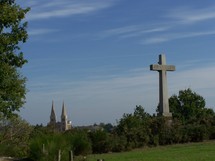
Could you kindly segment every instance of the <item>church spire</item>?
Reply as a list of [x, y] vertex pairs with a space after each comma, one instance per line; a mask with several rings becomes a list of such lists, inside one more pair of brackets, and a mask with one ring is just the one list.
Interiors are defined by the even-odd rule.
[[66, 131], [68, 129], [67, 120], [67, 115], [64, 103], [64, 101], [62, 107], [61, 121], [61, 131]]
[[70, 120], [68, 120], [67, 115], [66, 109], [64, 104], [64, 100], [62, 106], [61, 121], [59, 122], [57, 122], [57, 118], [55, 112], [54, 105], [54, 101], [52, 101], [52, 105], [50, 119], [50, 123], [49, 121], [48, 126], [53, 128], [54, 130], [58, 130], [63, 132], [64, 131], [68, 130], [72, 128], [72, 125]]
[[64, 119], [62, 118], [67, 119], [67, 115], [64, 103], [63, 101], [62, 110], [61, 119]]
[[52, 101], [52, 105], [50, 119], [50, 124], [52, 124], [52, 125], [56, 123], [56, 116], [54, 106], [54, 101]]

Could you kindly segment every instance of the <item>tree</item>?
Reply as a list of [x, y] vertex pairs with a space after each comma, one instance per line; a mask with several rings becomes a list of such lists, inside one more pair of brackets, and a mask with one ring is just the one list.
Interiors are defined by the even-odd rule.
[[92, 147], [93, 153], [106, 153], [110, 151], [111, 151], [111, 143], [109, 135], [110, 134], [105, 131], [101, 130], [95, 130], [97, 131], [93, 131], [89, 133], [89, 138], [90, 138], [92, 143]]
[[190, 89], [188, 88], [189, 89], [181, 90], [180, 89], [178, 96], [176, 95], [171, 96], [169, 100], [170, 106], [170, 110], [173, 114], [174, 119], [175, 118], [177, 118], [180, 120], [184, 123], [186, 123], [189, 121], [196, 120], [202, 113], [205, 109], [205, 99], [201, 96]]
[[12, 117], [9, 119], [1, 119], [0, 124], [0, 155], [6, 155], [18, 157], [22, 157], [27, 155], [29, 148], [29, 143], [30, 135], [32, 131], [32, 127], [24, 120], [23, 120], [19, 117]]
[[145, 112], [144, 108], [141, 106], [136, 106], [136, 107], [133, 114], [124, 114], [122, 118], [120, 120], [117, 127], [116, 126], [116, 130], [119, 136], [123, 135], [124, 136], [126, 137], [127, 141], [127, 146], [128, 150], [130, 148], [144, 147], [143, 146], [148, 144], [149, 140], [150, 128], [149, 130], [150, 116], [149, 114]]
[[15, 0], [1, 0], [0, 3], [0, 115], [8, 118], [12, 116], [14, 112], [19, 110], [25, 102], [24, 99], [25, 99], [26, 89], [25, 85], [26, 79], [19, 73], [19, 69], [28, 61], [24, 59], [23, 54], [20, 50], [20, 44], [26, 42], [28, 35], [26, 30], [27, 22], [23, 22], [25, 15], [29, 10], [29, 8], [23, 9], [15, 3]]
[[25, 92], [26, 94], [25, 85], [25, 78], [24, 78], [18, 73], [14, 67], [12, 67], [5, 63], [0, 62], [0, 115], [1, 115], [8, 118], [12, 116], [14, 111], [18, 111], [20, 107], [24, 104]]
[[174, 95], [169, 99], [170, 105], [170, 111], [171, 111], [173, 115], [173, 119], [179, 120], [182, 124], [181, 128], [183, 132], [182, 133], [182, 141], [180, 142], [193, 141], [201, 141], [205, 139], [213, 138], [214, 132], [215, 118], [215, 114], [213, 110], [205, 107], [205, 99], [201, 96], [190, 89], [185, 89], [187, 90], [180, 90], [178, 96]]

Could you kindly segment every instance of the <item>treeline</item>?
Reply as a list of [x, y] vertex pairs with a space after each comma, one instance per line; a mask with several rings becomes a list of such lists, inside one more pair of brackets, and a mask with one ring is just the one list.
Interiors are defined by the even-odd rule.
[[[173, 115], [172, 119], [154, 115], [151, 115], [146, 112], [142, 106], [136, 106], [133, 113], [129, 114], [124, 114], [122, 118], [117, 122], [117, 126], [114, 127], [109, 124], [100, 124], [103, 128], [98, 130], [90, 131], [86, 129], [82, 130], [74, 128], [74, 129], [61, 133], [49, 128], [41, 126], [36, 126], [28, 130], [29, 132], [24, 135], [18, 137], [22, 138], [15, 150], [12, 147], [18, 143], [9, 144], [10, 140], [6, 142], [8, 146], [0, 146], [0, 148], [4, 147], [8, 147], [4, 152], [17, 151], [16, 155], [23, 156], [23, 155], [27, 156], [33, 160], [56, 160], [58, 150], [60, 149], [62, 153], [62, 160], [68, 160], [69, 157], [68, 152], [72, 150], [75, 156], [97, 153], [117, 152], [126, 151], [136, 148], [149, 147], [172, 144], [194, 142], [199, 142], [204, 140], [215, 139], [215, 114], [213, 110], [205, 107], [205, 101], [203, 97], [197, 94], [190, 89], [179, 91], [179, 95], [174, 95], [169, 99], [170, 105], [170, 109]], [[0, 154], [4, 151], [0, 149]], [[21, 147], [21, 150], [17, 149]]]

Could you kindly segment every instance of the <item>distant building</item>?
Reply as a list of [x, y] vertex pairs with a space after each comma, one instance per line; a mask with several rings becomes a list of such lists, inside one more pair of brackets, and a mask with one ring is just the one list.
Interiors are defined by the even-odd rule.
[[70, 120], [68, 120], [67, 115], [67, 113], [65, 108], [64, 101], [62, 106], [61, 121], [59, 122], [57, 122], [57, 120], [54, 107], [54, 102], [52, 102], [52, 105], [50, 117], [50, 123], [49, 121], [48, 126], [58, 131], [63, 131], [70, 130], [72, 128], [72, 124]]

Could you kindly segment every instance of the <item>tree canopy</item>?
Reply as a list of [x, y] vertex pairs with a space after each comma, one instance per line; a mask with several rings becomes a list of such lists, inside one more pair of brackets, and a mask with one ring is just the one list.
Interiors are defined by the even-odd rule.
[[131, 148], [135, 147], [139, 147], [143, 146], [149, 142], [149, 124], [150, 116], [149, 114], [145, 112], [144, 108], [141, 106], [136, 106], [136, 107], [133, 114], [124, 114], [122, 118], [120, 120], [117, 127], [117, 131], [118, 135], [122, 135], [126, 137], [127, 141], [127, 146], [131, 147]]
[[203, 116], [206, 117], [213, 116], [214, 114], [213, 110], [205, 107], [206, 103], [204, 98], [195, 92], [188, 88], [189, 89], [181, 90], [180, 90], [178, 95], [174, 95], [170, 97], [169, 101], [170, 105], [170, 110], [173, 114], [173, 118], [176, 118], [180, 120], [184, 123], [194, 122], [200, 120]]
[[1, 43], [0, 50], [0, 60], [11, 65], [11, 66], [20, 67], [28, 61], [24, 59], [23, 54], [20, 50], [19, 44], [22, 43], [26, 42], [26, 41], [28, 37], [27, 30], [26, 32], [27, 22], [26, 22], [21, 21], [25, 18], [25, 14], [29, 11], [29, 8], [25, 9], [23, 9], [18, 5], [15, 2], [15, 0], [1, 0], [0, 3], [0, 45]]
[[29, 10], [29, 8], [23, 9], [15, 3], [15, 0], [0, 0], [0, 114], [6, 117], [10, 117], [14, 111], [17, 111], [23, 106], [26, 92], [26, 88], [25, 85], [26, 79], [20, 74], [19, 69], [28, 61], [24, 57], [20, 47], [20, 43], [25, 43], [28, 37], [27, 30], [26, 32], [27, 22], [23, 22], [25, 15]]

